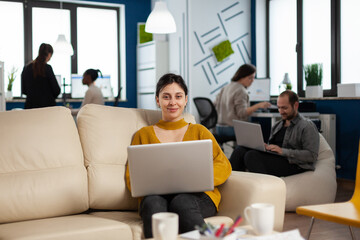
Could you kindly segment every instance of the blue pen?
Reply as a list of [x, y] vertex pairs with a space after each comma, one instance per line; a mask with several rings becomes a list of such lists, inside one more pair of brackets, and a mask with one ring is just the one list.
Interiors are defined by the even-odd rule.
[[210, 226], [206, 225], [207, 226], [206, 229], [205, 234], [207, 232], [211, 235], [209, 236], [213, 236], [214, 235], [212, 230]]

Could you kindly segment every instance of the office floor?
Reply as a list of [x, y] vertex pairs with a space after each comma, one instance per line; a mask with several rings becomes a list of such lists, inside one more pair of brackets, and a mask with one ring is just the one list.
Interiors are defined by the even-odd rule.
[[[315, 220], [310, 239], [313, 240], [342, 240], [351, 239], [350, 232], [348, 226], [343, 225], [325, 221], [321, 220]], [[283, 231], [291, 230], [297, 228], [299, 229], [302, 236], [306, 237], [310, 223], [310, 217], [299, 215], [295, 213], [286, 213], [285, 216], [284, 227]], [[349, 200], [352, 196], [355, 185], [354, 181], [338, 179], [338, 186], [336, 198], [335, 202], [341, 202]], [[356, 239], [360, 239], [360, 228], [353, 228]]]
[[[325, 221], [321, 220], [315, 220], [312, 231], [311, 235], [310, 240], [344, 240], [351, 239], [350, 232], [348, 226]], [[299, 215], [294, 212], [286, 212], [285, 215], [284, 226], [283, 231], [287, 231], [292, 230], [298, 228], [302, 236], [305, 238], [307, 234], [310, 224], [311, 218], [306, 216]], [[337, 193], [336, 197], [335, 202], [341, 202], [349, 200], [352, 196], [354, 189], [355, 185], [354, 181], [342, 179], [337, 179], [338, 184]], [[225, 154], [229, 159], [233, 149], [231, 144], [224, 144], [223, 146]], [[353, 228], [354, 234], [356, 238], [360, 240], [360, 228]]]

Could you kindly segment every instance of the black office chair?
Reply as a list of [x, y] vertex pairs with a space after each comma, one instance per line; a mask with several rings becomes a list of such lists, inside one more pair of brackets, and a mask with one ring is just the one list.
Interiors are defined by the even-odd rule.
[[211, 129], [215, 127], [216, 127], [217, 119], [218, 117], [217, 112], [214, 105], [213, 104], [210, 99], [202, 97], [193, 98], [196, 107], [200, 117], [200, 123], [210, 130]]
[[[210, 99], [203, 97], [196, 97], [192, 99], [194, 102], [200, 117], [200, 123], [210, 130], [216, 127], [218, 116], [216, 109], [213, 103]], [[223, 136], [215, 133], [213, 134], [220, 146], [225, 143], [231, 141], [236, 141], [235, 137], [231, 136]]]

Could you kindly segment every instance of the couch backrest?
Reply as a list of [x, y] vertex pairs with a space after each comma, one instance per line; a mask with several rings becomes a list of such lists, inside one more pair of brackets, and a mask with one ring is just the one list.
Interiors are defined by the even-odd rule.
[[[126, 189], [125, 174], [127, 159], [127, 148], [131, 143], [134, 133], [142, 127], [154, 124], [161, 119], [161, 111], [127, 108], [114, 107], [91, 104], [86, 104], [80, 111], [77, 118], [78, 129], [85, 158], [85, 165], [88, 172], [90, 208], [95, 209], [132, 210], [137, 209], [137, 203], [136, 199], [132, 198], [130, 192]], [[194, 117], [189, 114], [184, 114], [185, 121], [195, 123]]]
[[88, 194], [86, 170], [83, 163], [83, 154], [75, 123], [69, 109], [62, 107], [51, 107], [39, 109], [0, 112], [0, 223], [59, 216], [78, 213], [88, 209]]

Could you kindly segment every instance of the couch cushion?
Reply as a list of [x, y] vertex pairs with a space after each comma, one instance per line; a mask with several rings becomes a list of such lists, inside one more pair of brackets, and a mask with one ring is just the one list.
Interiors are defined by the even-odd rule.
[[[77, 118], [78, 129], [85, 158], [85, 163], [88, 173], [90, 208], [95, 209], [130, 210], [137, 210], [137, 200], [131, 197], [130, 192], [126, 189], [125, 174], [127, 159], [127, 147], [131, 144], [132, 138], [135, 132], [142, 127], [150, 125], [159, 121], [161, 117], [161, 111], [114, 107], [91, 104], [86, 104], [80, 111]], [[186, 121], [195, 122], [192, 115], [186, 113], [185, 118]]]
[[62, 107], [51, 107], [49, 108], [2, 112], [0, 114], [0, 215], [0, 223], [59, 216], [78, 213], [88, 209], [88, 193], [86, 172], [83, 162], [82, 150], [75, 124], [69, 109]]
[[115, 211], [110, 211], [106, 212], [94, 212], [90, 214], [92, 215], [108, 219], [110, 219], [125, 223], [129, 225], [131, 229], [133, 237], [133, 240], [139, 240], [144, 239], [143, 230], [143, 224], [138, 212], [134, 211], [121, 211], [123, 212]]
[[120, 222], [84, 214], [69, 216], [36, 220], [35, 220], [4, 224], [0, 225], [0, 239], [5, 240], [15, 239], [30, 240], [40, 239], [47, 240], [90, 240], [109, 239], [107, 240], [116, 239], [133, 239], [130, 227], [126, 224]]

